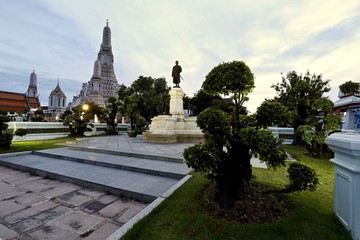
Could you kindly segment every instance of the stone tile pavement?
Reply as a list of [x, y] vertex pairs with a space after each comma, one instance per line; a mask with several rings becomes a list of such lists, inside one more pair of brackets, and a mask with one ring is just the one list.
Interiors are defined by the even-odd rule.
[[[90, 138], [80, 139], [68, 145], [76, 145], [81, 147], [99, 149], [105, 149], [113, 151], [123, 151], [139, 153], [148, 154], [152, 154], [162, 156], [178, 158], [183, 158], [182, 154], [185, 148], [194, 145], [194, 143], [173, 143], [169, 144], [151, 143], [144, 142], [142, 135], [139, 135], [135, 138], [130, 138], [125, 135], [118, 135], [114, 136], [109, 136]], [[251, 161], [252, 167], [263, 168], [267, 168], [266, 164], [261, 162], [258, 158], [252, 157]]]
[[9, 169], [4, 167], [0, 167], [0, 239], [64, 239], [68, 240], [75, 239], [105, 239], [148, 205], [148, 204], [107, 194], [97, 191], [71, 184], [29, 175], [31, 174]]

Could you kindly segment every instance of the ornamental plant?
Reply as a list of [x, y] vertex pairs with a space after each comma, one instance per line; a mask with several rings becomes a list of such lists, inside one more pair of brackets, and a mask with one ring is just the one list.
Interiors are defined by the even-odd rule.
[[254, 121], [250, 118], [246, 116], [240, 116], [243, 105], [248, 99], [248, 95], [254, 87], [254, 76], [249, 67], [243, 61], [234, 61], [221, 64], [215, 67], [210, 71], [202, 85], [202, 87], [206, 92], [214, 94], [222, 94], [231, 97], [234, 103], [234, 107], [229, 113], [217, 108], [210, 107], [200, 113], [197, 120], [197, 123], [204, 133], [204, 142], [189, 147], [184, 150], [184, 157], [187, 165], [196, 171], [204, 174], [210, 179], [215, 181], [219, 194], [219, 205], [222, 209], [231, 207], [233, 203], [244, 191], [245, 185], [250, 184], [250, 180], [252, 176], [252, 169], [250, 161], [252, 155], [259, 156], [260, 160], [267, 163], [270, 168], [274, 168], [285, 164], [286, 155], [281, 146], [282, 141], [274, 137], [272, 133], [254, 125]]

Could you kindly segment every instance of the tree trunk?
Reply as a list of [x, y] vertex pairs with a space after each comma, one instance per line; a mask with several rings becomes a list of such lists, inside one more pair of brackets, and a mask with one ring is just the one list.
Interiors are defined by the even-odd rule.
[[224, 209], [228, 209], [232, 207], [234, 203], [238, 198], [244, 191], [245, 184], [248, 184], [252, 176], [252, 170], [250, 162], [251, 156], [249, 153], [249, 148], [241, 143], [240, 141], [237, 141], [232, 144], [232, 147], [229, 151], [228, 158], [224, 162], [224, 176], [219, 176], [216, 180], [219, 191], [219, 206]]

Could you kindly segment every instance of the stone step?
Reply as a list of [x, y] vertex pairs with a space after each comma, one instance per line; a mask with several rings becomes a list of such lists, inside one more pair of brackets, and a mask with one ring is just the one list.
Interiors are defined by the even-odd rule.
[[143, 158], [141, 154], [134, 156], [124, 156], [117, 154], [113, 154], [119, 152], [111, 151], [106, 152], [104, 151], [96, 152], [90, 151], [90, 152], [73, 150], [73, 148], [59, 148], [57, 149], [53, 149], [37, 151], [32, 152], [35, 154], [48, 157], [53, 158], [66, 160], [89, 164], [102, 166], [117, 169], [148, 174], [153, 175], [173, 178], [180, 179], [187, 175], [191, 169], [187, 167], [185, 163], [175, 162], [169, 162], [154, 160], [150, 160], [147, 158]]
[[164, 194], [179, 181], [179, 179], [123, 170], [114, 168], [72, 161], [31, 153], [19, 154], [2, 154], [0, 157], [0, 165], [11, 168], [32, 173], [32, 174], [62, 181], [72, 183], [117, 195], [135, 199], [146, 202], [151, 202]]
[[175, 154], [172, 156], [166, 156], [165, 154], [161, 155], [148, 152], [140, 153], [142, 152], [136, 152], [125, 149], [120, 149], [114, 150], [107, 148], [103, 148], [99, 147], [93, 148], [77, 146], [70, 146], [69, 149], [73, 149], [74, 150], [90, 152], [103, 153], [107, 154], [123, 156], [139, 158], [153, 160], [161, 161], [176, 162], [180, 162], [180, 163], [184, 162], [183, 158], [174, 156]]

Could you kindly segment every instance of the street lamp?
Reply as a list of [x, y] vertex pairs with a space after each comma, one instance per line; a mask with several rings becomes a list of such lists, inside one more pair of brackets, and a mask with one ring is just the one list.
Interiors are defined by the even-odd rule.
[[81, 114], [80, 119], [83, 120], [83, 115], [87, 112], [85, 111], [89, 110], [89, 105], [87, 104], [83, 104], [82, 107], [83, 112], [81, 112]]
[[85, 112], [89, 109], [89, 105], [87, 104], [83, 104], [82, 108]]

